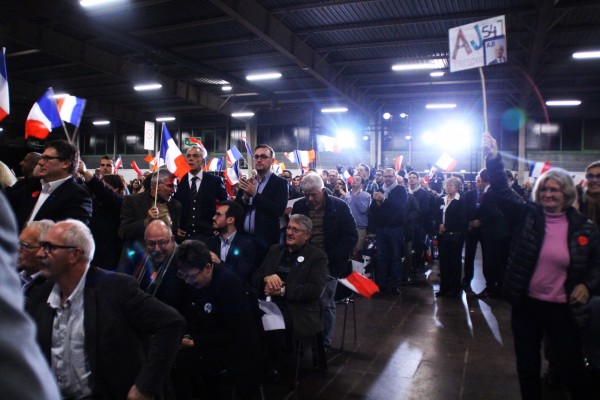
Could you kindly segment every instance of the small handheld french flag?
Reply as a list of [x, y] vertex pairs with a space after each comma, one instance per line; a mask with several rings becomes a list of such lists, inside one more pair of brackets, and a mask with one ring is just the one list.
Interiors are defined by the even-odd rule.
[[79, 126], [83, 113], [85, 107], [86, 101], [85, 99], [81, 99], [74, 96], [67, 96], [57, 100], [57, 104], [60, 116], [62, 120], [76, 126]]
[[549, 162], [535, 162], [531, 164], [529, 176], [532, 178], [537, 178], [547, 171], [551, 168], [551, 163]]
[[10, 112], [9, 94], [7, 72], [6, 68], [5, 53], [5, 48], [2, 48], [0, 52], [0, 121], [2, 121]]
[[123, 168], [122, 163], [122, 159], [120, 155], [119, 155], [115, 163], [114, 168], [114, 173], [116, 174], [118, 173], [118, 169], [122, 169]]
[[61, 126], [62, 122], [59, 113], [55, 99], [53, 98], [54, 94], [53, 89], [49, 88], [44, 94], [33, 106], [27, 118], [25, 126], [25, 138], [32, 137], [44, 140], [48, 136], [52, 129]]

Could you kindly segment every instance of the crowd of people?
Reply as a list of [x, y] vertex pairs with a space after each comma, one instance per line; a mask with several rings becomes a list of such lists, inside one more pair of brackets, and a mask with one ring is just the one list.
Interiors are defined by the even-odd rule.
[[[488, 163], [472, 184], [459, 175], [425, 177], [416, 172], [359, 164], [351, 174], [336, 170], [311, 171], [295, 176], [288, 170], [272, 173], [275, 151], [264, 143], [254, 148], [252, 176], [242, 176], [229, 197], [222, 178], [204, 170], [207, 151], [198, 145], [187, 148], [185, 155], [190, 171], [180, 179], [164, 168], [127, 183], [115, 173], [113, 158], [104, 156], [97, 170], [88, 169], [75, 146], [63, 140], [48, 142], [42, 154], [29, 152], [20, 164], [23, 177], [18, 180], [0, 164], [0, 183], [7, 196], [0, 195], [4, 218], [14, 219], [15, 231], [6, 233], [18, 238], [18, 250], [8, 244], [2, 249], [18, 268], [26, 309], [37, 325], [37, 342], [63, 398], [193, 399], [202, 394], [211, 399], [213, 377], [227, 370], [241, 398], [260, 398], [260, 384], [278, 373], [280, 354], [290, 350], [298, 340], [316, 335], [326, 350], [331, 346], [336, 318], [336, 300], [344, 295], [336, 283], [352, 271], [351, 258], [360, 260], [370, 240], [376, 245], [373, 276], [383, 296], [401, 294], [402, 283], [409, 282], [430, 260], [433, 247], [439, 251], [440, 284], [437, 298], [458, 298], [463, 291], [479, 298], [506, 298], [513, 306], [512, 321], [521, 389], [525, 399], [540, 399], [540, 343], [545, 334], [555, 357], [550, 361], [575, 398], [588, 398], [589, 386], [583, 367], [580, 331], [588, 316], [584, 306], [600, 286], [600, 161], [587, 167], [585, 188], [575, 185], [566, 170], [552, 169], [540, 177], [533, 188], [519, 186], [514, 175], [504, 167], [493, 137], [485, 133], [483, 147]], [[276, 303], [283, 315], [286, 329], [278, 336], [263, 331], [259, 300]], [[485, 289], [476, 295], [471, 287], [478, 244], [482, 248]], [[56, 386], [38, 389], [56, 395]]]

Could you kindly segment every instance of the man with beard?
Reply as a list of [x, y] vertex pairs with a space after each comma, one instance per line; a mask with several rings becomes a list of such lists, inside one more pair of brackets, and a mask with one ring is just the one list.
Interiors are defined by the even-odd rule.
[[220, 204], [213, 219], [213, 229], [219, 234], [216, 236], [212, 236], [207, 242], [211, 257], [212, 262], [215, 266], [225, 268], [237, 274], [244, 283], [249, 285], [251, 276], [254, 259], [254, 247], [251, 241], [245, 237], [237, 229], [243, 220], [243, 209], [239, 204], [233, 201], [227, 200]]

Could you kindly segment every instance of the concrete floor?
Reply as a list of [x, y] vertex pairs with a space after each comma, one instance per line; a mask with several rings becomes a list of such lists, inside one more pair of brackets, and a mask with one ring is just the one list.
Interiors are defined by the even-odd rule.
[[[344, 351], [339, 351], [342, 333], [343, 307], [338, 307], [338, 317], [333, 350], [328, 355], [328, 370], [322, 372], [313, 370], [310, 357], [303, 358], [298, 389], [290, 390], [294, 378], [284, 376], [278, 383], [267, 385], [265, 389], [267, 399], [314, 399], [349, 400], [354, 399], [387, 400], [398, 399], [463, 400], [501, 400], [520, 399], [510, 323], [510, 306], [501, 299], [479, 300], [463, 293], [462, 297], [437, 299], [433, 296], [439, 281], [435, 262], [432, 269], [421, 275], [413, 285], [403, 287], [401, 295], [382, 295], [370, 299], [356, 298], [357, 338], [355, 343], [350, 311]], [[568, 398], [560, 390], [544, 387], [546, 400], [562, 400]], [[478, 264], [473, 288], [477, 293], [485, 286], [480, 266]]]

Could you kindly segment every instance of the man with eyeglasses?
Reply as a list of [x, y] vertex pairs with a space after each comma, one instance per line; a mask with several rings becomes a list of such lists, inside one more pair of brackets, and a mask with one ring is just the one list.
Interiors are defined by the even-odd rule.
[[191, 393], [191, 388], [185, 386], [201, 377], [207, 398], [222, 398], [215, 393], [215, 377], [224, 370], [233, 378], [237, 395], [243, 399], [258, 398], [262, 371], [262, 359], [258, 328], [258, 309], [255, 297], [246, 295], [242, 282], [237, 275], [228, 269], [213, 265], [209, 248], [201, 241], [187, 240], [180, 245], [176, 254], [178, 266], [178, 275], [190, 288], [191, 301], [183, 311], [188, 323], [187, 333], [182, 342], [182, 349], [177, 360], [186, 360], [187, 365], [181, 373], [187, 373], [187, 379], [179, 374], [174, 386], [179, 392], [177, 398], [193, 398], [183, 396], [181, 392]]
[[283, 170], [280, 176], [288, 181], [289, 186], [288, 187], [289, 195], [288, 197], [290, 200], [302, 197], [302, 193], [301, 192], [298, 188], [293, 185], [293, 176], [291, 171], [286, 169], [287, 170]]
[[180, 225], [181, 205], [176, 199], [172, 198], [177, 189], [177, 181], [175, 175], [166, 169], [162, 168], [152, 174], [151, 179], [151, 190], [142, 192], [126, 197], [122, 205], [120, 219], [119, 236], [125, 241], [118, 269], [122, 272], [130, 262], [132, 257], [138, 259], [143, 256], [143, 243], [145, 230], [150, 221], [157, 219], [164, 221], [171, 229], [173, 235], [177, 234]]
[[41, 274], [42, 265], [41, 260], [37, 257], [37, 253], [40, 247], [40, 241], [43, 241], [48, 231], [55, 223], [49, 220], [42, 220], [29, 222], [19, 235], [17, 267], [19, 271], [21, 280], [23, 294], [26, 298], [30, 290], [46, 281], [46, 280]]
[[585, 191], [579, 195], [579, 210], [594, 222], [600, 227], [600, 161], [595, 161], [586, 168], [585, 183]]
[[279, 242], [280, 236], [279, 218], [283, 215], [288, 201], [288, 182], [284, 179], [275, 175], [270, 171], [274, 160], [275, 154], [272, 148], [265, 144], [258, 144], [254, 150], [254, 165], [257, 175], [249, 179], [241, 178], [239, 184], [240, 189], [235, 200], [244, 207], [244, 230], [254, 242], [256, 252], [253, 270], [260, 266], [270, 246]]
[[92, 215], [92, 203], [90, 194], [80, 185], [73, 178], [79, 164], [79, 152], [73, 144], [63, 140], [57, 140], [48, 143], [37, 164], [37, 177], [24, 187], [8, 194], [19, 224], [22, 229], [28, 221], [47, 219], [58, 221], [70, 218], [77, 219], [88, 225]]
[[184, 320], [175, 310], [142, 291], [136, 281], [130, 277], [89, 266], [95, 247], [90, 230], [81, 221], [67, 220], [54, 225], [40, 244], [38, 255], [43, 265], [42, 273], [49, 281], [31, 292], [27, 308], [37, 325], [38, 331], [37, 339], [42, 351], [46, 356], [56, 377], [63, 398], [82, 399], [86, 398], [151, 399], [160, 395], [180, 345], [184, 327]]
[[195, 145], [189, 148], [186, 153], [186, 160], [191, 169], [182, 179], [173, 197], [181, 203], [182, 209], [180, 224], [181, 226], [177, 233], [178, 239], [195, 239], [204, 241], [213, 236], [212, 221], [218, 204], [228, 198], [222, 178], [202, 171], [207, 155], [206, 148]]

